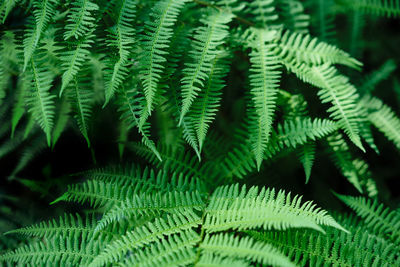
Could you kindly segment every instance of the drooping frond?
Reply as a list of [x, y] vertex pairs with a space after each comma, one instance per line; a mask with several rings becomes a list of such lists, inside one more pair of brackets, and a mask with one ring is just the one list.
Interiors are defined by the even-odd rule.
[[274, 189], [269, 189], [252, 187], [248, 191], [244, 185], [241, 189], [238, 185], [222, 186], [216, 189], [211, 197], [210, 202], [206, 210], [206, 214], [204, 226], [207, 232], [223, 231], [230, 229], [252, 229], [260, 227], [267, 230], [272, 229], [284, 230], [292, 227], [310, 228], [323, 231], [319, 224], [331, 226], [344, 230], [327, 212], [318, 208], [310, 200], [301, 204], [301, 197], [297, 196], [292, 197], [283, 191], [276, 193]]
[[6, 19], [7, 19], [8, 15], [10, 12], [15, 6], [18, 2], [20, 0], [4, 0], [0, 5], [0, 19], [3, 24], [4, 24]]
[[63, 71], [61, 88], [60, 93], [60, 97], [64, 90], [69, 84], [76, 76], [79, 71], [81, 70], [82, 66], [87, 59], [90, 53], [89, 49], [93, 43], [94, 34], [89, 34], [83, 38], [78, 41], [72, 42], [74, 49], [65, 51], [60, 54], [60, 57], [62, 61], [62, 67]]
[[396, 17], [394, 18], [400, 17], [400, 0], [351, 0], [353, 1], [342, 0], [336, 1], [345, 8], [355, 10], [359, 10], [365, 13], [379, 16], [392, 17]]
[[315, 157], [315, 152], [316, 148], [315, 143], [310, 142], [305, 144], [299, 148], [297, 153], [300, 160], [303, 166], [306, 178], [305, 183], [307, 184], [310, 178], [311, 174], [311, 170], [314, 163]]
[[360, 193], [366, 192], [373, 195], [377, 192], [375, 181], [372, 178], [370, 173], [366, 162], [360, 159], [355, 159], [352, 155], [349, 147], [340, 133], [337, 133], [333, 135], [328, 137], [327, 139], [330, 149], [330, 154], [333, 162], [336, 166], [347, 179]]
[[368, 94], [372, 92], [375, 88], [377, 84], [385, 80], [393, 73], [397, 66], [396, 65], [393, 59], [389, 59], [391, 60], [388, 60], [377, 69], [366, 77], [360, 87], [358, 88], [362, 95], [367, 94]]
[[123, 258], [128, 253], [126, 252], [141, 249], [147, 246], [153, 242], [159, 243], [164, 239], [172, 235], [198, 226], [201, 221], [199, 217], [192, 213], [186, 213], [185, 215], [177, 214], [168, 215], [165, 219], [161, 218], [157, 218], [154, 222], [150, 222], [143, 226], [135, 228], [135, 229], [126, 233], [120, 238], [115, 240], [106, 247], [93, 261], [90, 266], [92, 267], [105, 265], [116, 262]]
[[254, 16], [253, 19], [257, 26], [264, 28], [265, 27], [271, 27], [275, 26], [276, 20], [278, 19], [278, 15], [276, 14], [275, 1], [273, 0], [253, 0], [249, 5], [249, 13], [250, 13]]
[[336, 69], [327, 64], [321, 66], [313, 67], [311, 75], [315, 78], [315, 85], [321, 88], [318, 94], [322, 103], [330, 102], [333, 106], [327, 110], [333, 119], [337, 121], [339, 127], [343, 129], [353, 143], [364, 151], [364, 149], [360, 139], [358, 122], [359, 118], [357, 106], [358, 95], [354, 86], [350, 84], [347, 77], [340, 75], [338, 75]]
[[375, 200], [363, 197], [355, 197], [336, 194], [337, 197], [341, 200], [348, 206], [354, 210], [364, 221], [367, 227], [374, 233], [380, 236], [385, 237], [389, 237], [395, 244], [400, 244], [400, 213], [394, 210], [390, 209], [383, 204], [379, 203], [375, 198]]
[[391, 141], [395, 144], [398, 149], [400, 149], [400, 119], [390, 107], [385, 104], [378, 98], [373, 97], [366, 100], [366, 104], [367, 108], [372, 109], [368, 117], [369, 121]]
[[261, 242], [255, 241], [254, 239], [247, 237], [238, 237], [228, 234], [219, 234], [214, 236], [206, 235], [206, 236], [200, 246], [201, 250], [207, 253], [213, 253], [230, 258], [237, 258], [246, 259], [247, 261], [261, 263], [259, 264], [287, 267], [295, 266], [288, 258], [271, 245]]
[[154, 97], [158, 84], [164, 69], [164, 64], [168, 55], [168, 51], [165, 51], [169, 44], [173, 33], [173, 28], [179, 14], [184, 5], [189, 0], [164, 0], [158, 2], [152, 9], [151, 17], [154, 18], [146, 22], [145, 27], [145, 34], [142, 36], [144, 53], [141, 56], [141, 72], [140, 72], [146, 98], [148, 110], [149, 114], [152, 110]]
[[51, 143], [51, 135], [54, 124], [54, 116], [55, 104], [54, 102], [55, 96], [50, 93], [51, 84], [53, 80], [53, 76], [51, 72], [43, 67], [41, 64], [46, 59], [41, 56], [43, 55], [36, 55], [30, 59], [29, 66], [29, 71], [28, 76], [31, 83], [31, 89], [26, 94], [28, 106], [29, 107], [28, 112], [32, 114], [33, 117], [43, 130], [46, 134], [47, 140], [49, 147]]
[[74, 117], [80, 130], [88, 145], [90, 148], [90, 143], [88, 131], [89, 129], [90, 120], [92, 113], [93, 96], [93, 92], [92, 88], [88, 88], [89, 82], [88, 78], [80, 78], [80, 80], [76, 77], [72, 80], [72, 84], [68, 90], [68, 98], [71, 105], [74, 113]]
[[39, 1], [37, 0], [32, 2], [34, 7], [33, 14], [34, 18], [29, 20], [28, 24], [29, 28], [26, 31], [25, 36], [23, 41], [24, 51], [24, 71], [29, 63], [39, 43], [40, 38], [43, 32], [46, 30], [47, 26], [55, 12], [55, 4], [54, 0], [49, 0]]
[[112, 58], [108, 59], [105, 75], [105, 101], [104, 106], [108, 103], [125, 78], [128, 72], [127, 66], [129, 57], [134, 41], [135, 29], [132, 25], [136, 15], [136, 0], [121, 0], [118, 4], [118, 13], [115, 24], [112, 28], [109, 29], [109, 36], [108, 46], [112, 49], [117, 51], [116, 56]]
[[128, 91], [126, 88], [122, 88], [119, 95], [120, 109], [118, 110], [122, 113], [121, 115], [121, 119], [126, 121], [129, 128], [137, 127], [139, 133], [142, 137], [142, 143], [152, 151], [159, 161], [163, 161], [159, 153], [153, 140], [151, 141], [149, 127], [150, 129], [150, 124], [147, 122], [142, 125], [139, 121], [140, 114], [143, 110], [143, 102], [145, 102], [144, 96], [143, 98], [138, 91], [134, 89]]
[[203, 146], [210, 123], [214, 120], [220, 104], [222, 89], [225, 85], [223, 79], [229, 70], [228, 63], [226, 59], [226, 53], [221, 53], [212, 60], [212, 65], [204, 90], [200, 93], [198, 97], [193, 104], [192, 109], [192, 113], [189, 114], [190, 118], [193, 122], [196, 133], [199, 146], [199, 150], [201, 151]]
[[251, 140], [254, 155], [259, 169], [262, 161], [264, 151], [270, 135], [273, 119], [276, 103], [276, 97], [280, 80], [280, 74], [282, 73], [278, 69], [280, 66], [274, 53], [276, 45], [270, 42], [275, 38], [275, 31], [258, 30], [254, 30], [255, 39], [250, 41], [252, 50], [250, 54], [250, 59], [251, 65], [249, 78], [250, 80], [250, 91], [255, 111], [254, 117], [250, 117], [253, 122], [252, 128], [254, 129]]
[[309, 32], [310, 16], [306, 12], [302, 2], [295, 0], [274, 0], [277, 2], [277, 6], [281, 9], [280, 16], [280, 20], [284, 26], [286, 28], [292, 31], [292, 32], [296, 32], [305, 34]]
[[227, 24], [232, 20], [232, 14], [220, 11], [212, 11], [209, 15], [201, 20], [201, 21], [205, 26], [198, 27], [192, 43], [192, 48], [189, 53], [190, 54], [191, 62], [185, 64], [183, 71], [184, 76], [181, 81], [182, 87], [182, 105], [179, 122], [181, 126], [182, 121], [192, 104], [194, 100], [202, 89], [212, 66], [212, 60], [221, 52], [217, 50], [218, 46], [222, 45], [229, 32]]
[[65, 27], [64, 38], [66, 40], [72, 37], [77, 39], [82, 36], [88, 33], [89, 31], [94, 25], [95, 18], [93, 17], [93, 13], [98, 10], [99, 10], [99, 6], [95, 3], [94, 3], [89, 0], [75, 0], [71, 2], [72, 7], [68, 15], [67, 23]]

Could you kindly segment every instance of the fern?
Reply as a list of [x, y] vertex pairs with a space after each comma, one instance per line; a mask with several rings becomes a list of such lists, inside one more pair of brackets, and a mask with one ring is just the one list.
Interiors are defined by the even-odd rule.
[[31, 89], [27, 96], [27, 102], [29, 107], [28, 111], [32, 113], [33, 116], [45, 133], [46, 135], [48, 145], [50, 146], [51, 142], [51, 134], [54, 124], [54, 100], [55, 96], [50, 93], [50, 90], [53, 77], [50, 71], [46, 70], [40, 65], [45, 59], [42, 55], [38, 55], [30, 59], [30, 64], [29, 68], [30, 72], [29, 80], [31, 81]]
[[167, 0], [158, 2], [156, 6], [154, 6], [152, 16], [156, 22], [150, 21], [146, 24], [147, 33], [143, 37], [144, 41], [143, 42], [144, 50], [146, 51], [141, 60], [142, 64], [141, 65], [143, 69], [141, 72], [142, 78], [142, 82], [144, 86], [144, 90], [146, 97], [147, 105], [149, 113], [150, 113], [152, 109], [154, 96], [157, 89], [157, 85], [164, 67], [162, 64], [166, 61], [165, 56], [168, 55], [165, 51], [165, 47], [168, 47], [171, 36], [172, 38], [173, 31], [172, 27], [177, 19], [180, 11], [187, 0]]
[[201, 90], [211, 68], [212, 59], [218, 55], [217, 46], [222, 45], [224, 39], [228, 34], [226, 23], [229, 23], [232, 18], [232, 14], [221, 12], [211, 12], [209, 16], [202, 19], [202, 23], [207, 26], [202, 26], [197, 29], [195, 39], [192, 44], [193, 46], [191, 53], [192, 62], [186, 64], [183, 70], [184, 76], [181, 80], [182, 86], [182, 105], [179, 122], [180, 126], [184, 117], [188, 111], [193, 101]]
[[47, 0], [45, 1], [33, 1], [33, 3], [35, 10], [33, 11], [34, 19], [28, 23], [29, 27], [26, 32], [23, 45], [24, 45], [24, 71], [29, 63], [39, 43], [40, 38], [42, 34], [45, 30], [53, 15], [55, 11], [55, 5], [54, 0]]
[[66, 40], [72, 37], [76, 38], [76, 39], [88, 33], [90, 29], [94, 26], [95, 18], [91, 15], [99, 9], [98, 5], [88, 0], [77, 0], [72, 2], [73, 7], [72, 7], [67, 20], [68, 24], [65, 26], [64, 39]]

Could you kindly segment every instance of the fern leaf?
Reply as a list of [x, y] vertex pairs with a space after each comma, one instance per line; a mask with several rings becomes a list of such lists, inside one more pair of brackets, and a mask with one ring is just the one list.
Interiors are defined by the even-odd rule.
[[348, 81], [348, 77], [337, 75], [335, 68], [328, 65], [321, 65], [323, 66], [313, 67], [312, 70], [317, 82], [322, 89], [318, 92], [322, 103], [331, 102], [333, 106], [328, 111], [331, 117], [337, 121], [339, 127], [342, 128], [349, 137], [352, 142], [362, 150], [365, 151], [362, 145], [359, 134], [357, 104], [358, 96], [354, 87]]
[[251, 265], [247, 262], [241, 259], [235, 259], [230, 257], [226, 257], [218, 256], [214, 254], [210, 253], [202, 253], [202, 254], [199, 260], [195, 265], [197, 267], [250, 267]]
[[254, 16], [254, 20], [256, 23], [258, 27], [259, 25], [262, 29], [263, 28], [273, 25], [274, 21], [275, 23], [278, 18], [278, 16], [276, 13], [275, 4], [276, 4], [274, 0], [253, 0], [249, 5], [249, 13], [250, 13]]
[[179, 235], [172, 235], [169, 239], [165, 239], [160, 242], [151, 245], [147, 248], [142, 251], [140, 250], [125, 260], [125, 261], [121, 266], [127, 267], [130, 266], [136, 266], [145, 267], [165, 265], [167, 266], [181, 253], [189, 254], [187, 253], [194, 254], [194, 245], [200, 241], [200, 236], [196, 232], [188, 230], [190, 231], [183, 232]]
[[69, 38], [73, 37], [77, 39], [85, 34], [93, 27], [95, 19], [91, 14], [99, 9], [98, 5], [88, 0], [75, 0], [71, 3], [72, 7], [68, 15], [67, 22], [65, 29], [64, 36], [64, 40], [68, 40]]
[[330, 231], [326, 234], [301, 230], [280, 232], [260, 232], [252, 231], [246, 232], [252, 237], [260, 242], [265, 242], [272, 245], [294, 262], [298, 266], [349, 266], [362, 267], [366, 265], [389, 266], [396, 266], [399, 262], [398, 257], [396, 260], [396, 251], [395, 246], [381, 239], [376, 238], [363, 228], [351, 230], [351, 234], [335, 230]]
[[396, 18], [400, 16], [400, 0], [360, 0], [346, 1], [340, 0], [338, 3], [348, 9], [359, 10], [365, 13], [379, 16], [392, 17]]
[[117, 56], [116, 60], [112, 59], [108, 59], [105, 87], [105, 102], [103, 106], [106, 106], [116, 91], [122, 83], [128, 72], [127, 68], [128, 60], [134, 41], [135, 28], [131, 26], [135, 18], [136, 10], [136, 0], [121, 0], [115, 25], [110, 30], [109, 39], [110, 37], [109, 47], [117, 49]]
[[290, 266], [296, 266], [290, 260], [276, 249], [270, 245], [262, 242], [258, 242], [248, 237], [234, 237], [233, 235], [225, 234], [218, 234], [216, 235], [206, 235], [206, 236], [200, 246], [202, 250], [209, 253], [213, 253], [230, 258], [240, 258], [266, 265], [281, 266], [289, 267]]
[[105, 213], [103, 217], [99, 222], [95, 230], [103, 230], [106, 226], [122, 219], [127, 219], [138, 218], [142, 216], [162, 214], [160, 212], [165, 212], [173, 214], [176, 213], [183, 213], [190, 212], [193, 210], [200, 210], [204, 207], [204, 203], [199, 193], [199, 192], [184, 193], [175, 191], [162, 194], [145, 195], [147, 194], [128, 196], [126, 200], [117, 204], [109, 211]]
[[323, 231], [319, 224], [331, 226], [339, 229], [344, 230], [327, 212], [315, 207], [316, 205], [309, 201], [302, 204], [299, 196], [292, 197], [283, 191], [279, 191], [275, 196], [275, 190], [263, 188], [259, 190], [258, 187], [252, 187], [248, 191], [244, 185], [241, 190], [237, 185], [219, 187], [212, 195], [206, 211], [204, 226], [207, 232], [222, 231], [229, 229], [251, 229], [260, 227], [267, 230], [272, 229], [282, 230], [295, 227], [305, 227]]
[[400, 214], [397, 212], [388, 208], [381, 204], [376, 200], [374, 200], [362, 197], [355, 197], [336, 194], [337, 197], [341, 200], [348, 206], [354, 210], [365, 222], [368, 228], [378, 235], [387, 236], [397, 244], [399, 244], [400, 238]]
[[373, 108], [368, 117], [369, 121], [379, 130], [391, 141], [395, 144], [398, 149], [400, 149], [400, 119], [391, 108], [383, 103], [380, 99], [376, 98], [371, 98], [369, 101], [368, 106], [372, 106]]
[[311, 175], [311, 171], [315, 158], [315, 151], [316, 147], [314, 143], [307, 143], [301, 147], [298, 152], [298, 156], [303, 166], [303, 168], [305, 172], [306, 179], [305, 183], [307, 184], [309, 180]]
[[4, 25], [6, 18], [7, 20], [8, 15], [18, 2], [20, 0], [5, 0], [1, 3], [0, 8], [0, 19]]
[[208, 78], [208, 74], [211, 68], [211, 61], [219, 54], [217, 47], [223, 44], [228, 34], [228, 28], [227, 24], [231, 21], [233, 14], [217, 11], [211, 13], [208, 17], [201, 19], [202, 23], [206, 25], [198, 28], [194, 37], [192, 48], [190, 52], [190, 56], [192, 59], [192, 63], [186, 63], [183, 71], [184, 75], [181, 81], [182, 85], [182, 106], [178, 125], [181, 125], [182, 121], [198, 94], [204, 86], [204, 81]]
[[330, 45], [324, 42], [320, 42], [315, 38], [311, 38], [309, 34], [304, 35], [299, 33], [291, 33], [290, 31], [286, 31], [278, 40], [278, 45], [281, 50], [280, 53], [281, 53], [280, 57], [287, 58], [287, 60], [293, 59], [300, 63], [318, 65], [325, 63], [346, 65], [353, 68], [358, 69], [362, 66], [362, 63], [353, 58], [347, 53], [337, 48], [336, 46]]
[[[49, 262], [56, 266], [73, 265], [86, 265], [92, 261], [95, 253], [96, 255], [102, 247], [103, 240], [94, 240], [91, 235], [87, 236], [83, 235], [82, 237], [77, 233], [75, 234], [70, 234], [66, 239], [60, 236], [50, 239], [44, 239], [43, 242], [38, 242], [20, 247], [13, 251], [7, 253], [0, 256], [0, 261], [14, 262], [23, 265], [33, 264], [37, 266], [42, 266]], [[75, 242], [79, 238], [81, 242]]]
[[154, 143], [150, 138], [150, 134], [149, 130], [150, 126], [148, 122], [143, 125], [141, 125], [139, 121], [140, 113], [143, 109], [143, 102], [145, 102], [144, 98], [140, 95], [138, 91], [134, 90], [127, 91], [124, 87], [120, 94], [120, 111], [122, 112], [121, 119], [126, 120], [130, 128], [134, 127], [134, 126], [138, 128], [138, 132], [142, 135], [142, 143], [146, 146], [152, 151], [159, 161], [163, 161]]
[[143, 37], [143, 41], [144, 53], [140, 62], [143, 69], [139, 72], [142, 76], [142, 81], [147, 102], [148, 112], [151, 113], [153, 106], [153, 102], [156, 90], [164, 68], [163, 64], [166, 60], [167, 53], [169, 52], [164, 49], [169, 47], [170, 39], [173, 34], [173, 27], [182, 8], [188, 0], [166, 0], [158, 2], [153, 8], [151, 14], [152, 20], [146, 22], [145, 27], [146, 31]]
[[220, 105], [221, 96], [222, 92], [222, 88], [225, 86], [223, 78], [229, 70], [228, 63], [224, 57], [227, 53], [222, 53], [213, 59], [212, 64], [206, 85], [203, 91], [199, 95], [198, 99], [194, 103], [192, 107], [192, 113], [190, 113], [190, 119], [193, 120], [194, 128], [195, 128], [200, 151], [201, 151], [205, 140], [209, 125], [214, 119]]
[[56, 113], [57, 115], [52, 133], [52, 142], [51, 147], [54, 148], [57, 142], [61, 135], [64, 131], [69, 121], [70, 115], [69, 117], [70, 106], [68, 102], [64, 99], [63, 98]]
[[45, 30], [47, 26], [55, 12], [55, 4], [54, 0], [49, 0], [39, 1], [37, 0], [32, 2], [35, 9], [33, 10], [34, 20], [30, 20], [28, 23], [29, 28], [25, 34], [23, 43], [24, 47], [24, 65], [23, 69], [25, 70], [29, 63], [35, 51], [40, 39], [41, 35]]
[[79, 128], [83, 136], [86, 140], [89, 148], [90, 147], [90, 143], [88, 131], [89, 127], [90, 120], [92, 113], [92, 105], [93, 93], [92, 89], [85, 88], [89, 82], [88, 80], [79, 81], [76, 77], [73, 79], [73, 83], [68, 93], [68, 99], [72, 106], [74, 113], [74, 117], [76, 120]]
[[65, 236], [76, 233], [85, 233], [90, 234], [93, 230], [96, 224], [96, 220], [95, 216], [85, 216], [85, 220], [78, 214], [75, 215], [71, 214], [64, 214], [64, 216], [60, 217], [58, 221], [54, 219], [47, 222], [41, 222], [38, 224], [22, 228], [9, 231], [4, 234], [17, 234], [26, 236], [39, 237], [44, 237], [49, 238], [60, 235]]
[[54, 116], [55, 104], [54, 102], [55, 96], [50, 93], [50, 90], [53, 77], [50, 71], [47, 70], [42, 67], [39, 62], [44, 59], [31, 58], [30, 62], [29, 77], [32, 85], [31, 89], [27, 94], [28, 112], [32, 114], [32, 115], [45, 133], [47, 138], [47, 142], [50, 147], [51, 141], [51, 135], [54, 124]]
[[119, 239], [115, 240], [111, 243], [97, 256], [95, 258], [89, 267], [101, 266], [116, 262], [124, 257], [127, 253], [129, 251], [140, 249], [147, 246], [153, 242], [159, 242], [167, 237], [180, 232], [185, 231], [198, 226], [200, 222], [200, 218], [192, 213], [186, 213], [185, 216], [180, 214], [174, 214], [166, 217], [166, 219], [158, 218], [153, 222], [149, 222], [144, 226], [140, 227], [128, 232]]
[[251, 45], [252, 49], [250, 56], [251, 67], [250, 70], [251, 74], [249, 75], [251, 90], [250, 91], [255, 110], [255, 120], [256, 138], [251, 138], [255, 141], [252, 142], [253, 150], [256, 159], [258, 170], [260, 167], [263, 154], [270, 134], [276, 103], [276, 95], [277, 95], [281, 72], [278, 70], [279, 66], [277, 59], [273, 52], [276, 48], [275, 44], [270, 43], [275, 37], [275, 31], [256, 30], [255, 33], [256, 36]]
[[89, 49], [90, 49], [93, 42], [94, 35], [91, 34], [80, 40], [76, 44], [75, 49], [66, 51], [61, 54], [60, 57], [63, 61], [62, 66], [63, 71], [61, 88], [60, 93], [60, 97], [64, 90], [75, 77], [80, 70], [85, 61], [88, 57], [90, 53]]

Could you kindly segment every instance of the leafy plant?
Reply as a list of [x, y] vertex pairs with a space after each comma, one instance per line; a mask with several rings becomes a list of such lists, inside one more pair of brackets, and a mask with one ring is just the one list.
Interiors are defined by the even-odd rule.
[[[45, 210], [44, 215], [2, 219], [2, 229], [0, 263], [11, 266], [193, 266], [400, 266], [400, 231], [396, 181], [400, 144], [400, 121], [398, 114], [400, 87], [396, 78], [399, 44], [397, 19], [400, 15], [400, 0], [319, 1], [277, 0], [191, 0], [5, 0], [0, 3], [0, 142], [0, 158], [4, 168], [4, 194], [0, 199], [0, 213], [9, 218], [12, 207], [22, 212], [28, 203], [39, 209], [52, 200], [53, 211]], [[330, 214], [325, 209], [338, 209], [338, 199], [353, 209], [359, 218], [339, 210]], [[28, 191], [28, 197], [16, 198], [14, 188]], [[317, 200], [324, 209], [298, 195]], [[93, 170], [65, 175], [94, 165]], [[83, 204], [78, 210], [66, 202]], [[118, 162], [112, 167], [101, 167], [107, 162]], [[285, 187], [296, 194], [272, 188]], [[40, 216], [41, 222], [28, 226]], [[38, 192], [43, 199], [33, 201]]]

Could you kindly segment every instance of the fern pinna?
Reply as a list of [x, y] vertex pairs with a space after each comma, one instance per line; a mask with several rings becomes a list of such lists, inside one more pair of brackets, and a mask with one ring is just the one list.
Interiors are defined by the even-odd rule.
[[[400, 0], [51, 0], [1, 0], [0, 7], [0, 163], [5, 178], [0, 183], [0, 229], [7, 235], [0, 235], [0, 263], [9, 266], [290, 266], [400, 266], [399, 206], [396, 193], [400, 144], [400, 86], [398, 71], [398, 20], [400, 16]], [[108, 162], [120, 166], [127, 162], [136, 162], [132, 167], [97, 167]], [[95, 165], [93, 170], [70, 176], [64, 174]], [[298, 194], [336, 211], [331, 213], [302, 198]], [[66, 202], [75, 202], [84, 206], [79, 212]], [[57, 219], [35, 221], [54, 214], [62, 215]], [[54, 209], [42, 208], [51, 199]], [[24, 214], [24, 210], [37, 211], [36, 215]], [[20, 188], [24, 196], [13, 197]], [[15, 220], [11, 215], [14, 208], [18, 210]], [[285, 188], [296, 194], [274, 188]]]

